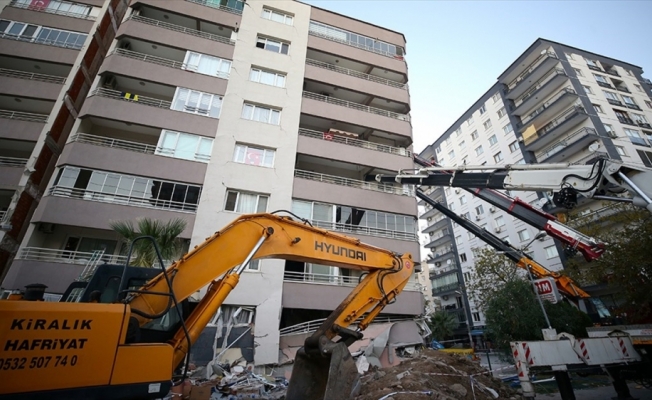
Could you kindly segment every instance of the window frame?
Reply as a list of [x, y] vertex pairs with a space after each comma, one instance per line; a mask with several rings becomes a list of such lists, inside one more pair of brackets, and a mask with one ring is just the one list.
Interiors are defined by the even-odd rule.
[[529, 232], [527, 229], [523, 229], [519, 231], [518, 230], [517, 234], [521, 243], [522, 242], [529, 240], [531, 237]]
[[[162, 129], [159, 138], [155, 152], [155, 154], [167, 157], [184, 160], [201, 162], [206, 163], [210, 162], [214, 143], [214, 139], [209, 137], [183, 132], [175, 131], [166, 129]], [[176, 156], [177, 148], [179, 141], [182, 137], [190, 137], [197, 140], [192, 158], [188, 158]], [[163, 147], [164, 144], [168, 135], [176, 135], [176, 138], [174, 142], [174, 147], [170, 148]], [[199, 151], [202, 147], [202, 143], [206, 142], [210, 144], [209, 148], [210, 150], [208, 154], [199, 153]]]
[[519, 150], [520, 149], [518, 145], [518, 141], [514, 141], [510, 143], [508, 147], [509, 147], [510, 152], [513, 153]]
[[[268, 168], [274, 168], [275, 160], [276, 150], [260, 146], [251, 146], [245, 143], [237, 142], [234, 148], [234, 152], [232, 161], [241, 164], [249, 165]], [[247, 152], [249, 149], [262, 151], [262, 162], [259, 164], [249, 163], [245, 162], [248, 157]], [[265, 165], [265, 161], [267, 157], [268, 152], [271, 153], [271, 165]], [[243, 155], [242, 161], [237, 160], [240, 148]]]
[[494, 134], [488, 138], [490, 146], [490, 147], [494, 145], [498, 144], [498, 140], [495, 134]]
[[[223, 101], [223, 96], [211, 93], [205, 92], [183, 87], [177, 87], [171, 103], [170, 109], [191, 114], [199, 115], [211, 118], [219, 119], [221, 114]], [[199, 107], [202, 103], [203, 96], [210, 96], [209, 107], [204, 113], [204, 109]], [[191, 99], [192, 93], [198, 93], [197, 102], [197, 107], [189, 107], [188, 103]], [[216, 99], [219, 100], [219, 111], [217, 116], [210, 115], [213, 109], [213, 106]], [[179, 101], [183, 101], [184, 103], [182, 109], [175, 108]], [[183, 90], [187, 91], [186, 98], [185, 100], [180, 100]]]
[[[269, 86], [284, 88], [287, 80], [287, 74], [270, 70], [265, 69], [258, 67], [252, 65], [250, 69], [249, 81]], [[270, 84], [268, 83], [262, 82], [262, 78], [263, 74], [267, 74], [274, 75], [274, 84]], [[258, 80], [252, 79], [252, 74], [255, 70], [258, 74]], [[283, 77], [283, 85], [278, 85], [279, 77]]]
[[498, 163], [504, 161], [504, 158], [501, 151], [499, 151], [493, 155], [494, 162]]
[[[261, 14], [261, 18], [275, 22], [281, 23], [289, 26], [293, 26], [294, 15], [286, 12], [274, 9], [264, 6]], [[277, 21], [272, 18], [274, 14], [276, 14], [283, 17], [283, 21]], [[265, 16], [266, 12], [268, 13], [268, 17]], [[290, 23], [287, 22], [289, 16]]]
[[[246, 101], [243, 104], [241, 115], [241, 119], [249, 120], [249, 121], [265, 123], [271, 125], [280, 126], [281, 122], [282, 110], [268, 106], [259, 105], [254, 103], [250, 103]], [[261, 109], [268, 110], [269, 112], [267, 121], [264, 121], [256, 119], [254, 117], [256, 113], [256, 109]], [[248, 107], [253, 107], [251, 111], [251, 118], [245, 118], [245, 109]], [[278, 113], [278, 123], [272, 123], [272, 117], [274, 114], [274, 112]]]
[[[546, 257], [548, 260], [559, 256], [558, 250], [557, 249], [555, 245], [551, 245], [551, 246], [544, 247], [544, 250], [546, 254]], [[549, 249], [554, 249], [554, 255], [551, 255], [551, 252], [550, 254]]]
[[[255, 47], [261, 49], [272, 52], [273, 53], [285, 55], [290, 55], [290, 51], [291, 43], [284, 41], [280, 39], [276, 39], [260, 35], [258, 34]], [[275, 51], [267, 47], [268, 43], [269, 42], [279, 43], [278, 44], [279, 51]], [[286, 53], [283, 52], [284, 46], [286, 46]], [[259, 46], [262, 40], [263, 47]]]
[[[230, 73], [232, 66], [232, 60], [230, 60], [219, 57], [198, 52], [189, 50], [187, 50], [184, 59], [181, 69], [208, 76], [211, 76], [223, 79], [229, 79]], [[199, 66], [203, 58], [207, 58], [217, 60], [219, 64], [219, 66], [214, 74], [202, 72], [199, 71]], [[193, 55], [197, 55], [197, 65], [190, 64], [191, 58]], [[228, 72], [222, 71], [222, 65], [228, 63]]]
[[[224, 202], [223, 211], [236, 213], [239, 214], [262, 213], [266, 212], [269, 204], [270, 195], [261, 193], [247, 191], [234, 189], [227, 189]], [[255, 211], [238, 211], [238, 207], [240, 204], [240, 195], [245, 195], [256, 196], [256, 200]], [[233, 205], [233, 211], [227, 208], [229, 201], [229, 195], [235, 193], [236, 197], [235, 201]], [[260, 202], [261, 198], [266, 198], [265, 205], [263, 212], [261, 211]]]
[[483, 126], [485, 129], [486, 130], [490, 129], [492, 127], [492, 123], [490, 119], [487, 119], [487, 120], [483, 122]]

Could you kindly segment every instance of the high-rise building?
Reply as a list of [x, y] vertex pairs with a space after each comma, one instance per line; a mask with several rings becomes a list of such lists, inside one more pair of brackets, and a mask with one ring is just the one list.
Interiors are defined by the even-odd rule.
[[[539, 38], [497, 78], [497, 82], [479, 99], [444, 133], [421, 153], [422, 157], [435, 160], [442, 165], [499, 165], [519, 163], [546, 163], [565, 162], [583, 164], [594, 162], [599, 156], [652, 167], [652, 82], [642, 77], [643, 69], [635, 65], [552, 41]], [[435, 268], [431, 276], [434, 295], [445, 299], [442, 304], [465, 321], [460, 285], [472, 277], [474, 261], [473, 248], [484, 246], [482, 242], [432, 209], [425, 209], [421, 216], [428, 226], [422, 231], [431, 238], [426, 246], [431, 251]], [[518, 247], [529, 243], [537, 232], [534, 228], [458, 188], [428, 188], [430, 195], [458, 213], [484, 227], [492, 233]], [[535, 260], [549, 269], [556, 270], [563, 268], [560, 248], [550, 237], [533, 242], [530, 247]], [[603, 215], [611, 206], [595, 201], [583, 202], [572, 213], [576, 218], [571, 224], [577, 226], [594, 215]], [[512, 191], [508, 194], [538, 206], [540, 193]], [[471, 300], [470, 311], [474, 327], [483, 328], [484, 316]], [[464, 335], [463, 325], [458, 334]]]
[[[419, 258], [415, 201], [412, 188], [376, 183], [374, 175], [412, 167], [412, 131], [403, 34], [296, 1], [182, 0], [105, 0], [54, 1], [13, 0], [0, 14], [0, 157], [0, 206], [3, 216], [3, 260], [13, 260], [2, 284], [7, 291], [35, 282], [46, 284], [49, 295], [61, 294], [86, 266], [98, 261], [124, 262], [124, 249], [117, 234], [110, 229], [110, 221], [149, 217], [162, 220], [181, 218], [188, 224], [181, 236], [191, 248], [243, 213], [288, 210], [318, 226], [358, 237], [365, 242]], [[277, 363], [281, 330], [325, 317], [356, 286], [360, 273], [330, 266], [263, 260], [250, 264], [221, 312], [222, 319], [237, 313], [238, 322], [255, 324], [255, 364]], [[414, 280], [396, 302], [385, 309], [387, 315], [413, 316], [423, 313], [423, 297]], [[32, 216], [23, 225], [20, 215]], [[43, 191], [33, 191], [40, 181]]]

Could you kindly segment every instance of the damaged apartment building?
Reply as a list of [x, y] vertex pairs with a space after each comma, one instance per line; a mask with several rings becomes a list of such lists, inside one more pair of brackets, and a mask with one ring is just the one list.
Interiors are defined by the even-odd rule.
[[[190, 249], [242, 214], [288, 210], [320, 227], [353, 236], [367, 243], [420, 259], [413, 188], [374, 182], [374, 175], [412, 168], [412, 133], [404, 36], [400, 33], [296, 1], [246, 0], [106, 0], [50, 1], [12, 0], [0, 13], [0, 116], [4, 128], [0, 132], [0, 257], [4, 293], [37, 282], [47, 285], [47, 299], [57, 300], [71, 282], [96, 262], [125, 263], [125, 248], [109, 221], [147, 217], [165, 221], [179, 217], [188, 223], [181, 237]], [[242, 358], [257, 365], [282, 363], [293, 339], [318, 325], [356, 286], [361, 273], [329, 266], [264, 259], [249, 263], [237, 286], [210, 324], [197, 348], [208, 349], [208, 359], [220, 354], [231, 361]], [[415, 278], [378, 320], [410, 319], [423, 313], [424, 299]], [[98, 16], [106, 15], [109, 5], [123, 12], [103, 26]], [[70, 124], [57, 123], [61, 114], [70, 115]], [[89, 70], [84, 62], [95, 55], [97, 61]], [[115, 37], [105, 35], [114, 25]]]

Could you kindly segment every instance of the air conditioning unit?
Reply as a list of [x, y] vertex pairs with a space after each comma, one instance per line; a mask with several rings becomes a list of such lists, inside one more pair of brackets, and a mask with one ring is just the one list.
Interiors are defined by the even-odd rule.
[[476, 221], [480, 221], [481, 220], [481, 216], [480, 215], [476, 215], [475, 218]]
[[496, 233], [500, 233], [502, 230], [502, 228], [500, 227], [496, 227], [495, 230]]
[[460, 189], [458, 188], [456, 188], [455, 191], [456, 194], [459, 194], [460, 193]]
[[429, 223], [432, 219], [432, 217], [428, 217], [427, 220]]
[[489, 211], [492, 213], [494, 213], [496, 211], [495, 207], [491, 206], [493, 207], [489, 207]]
[[51, 234], [55, 232], [54, 231], [55, 224], [51, 223], [40, 223], [38, 229], [39, 231], [47, 234]]

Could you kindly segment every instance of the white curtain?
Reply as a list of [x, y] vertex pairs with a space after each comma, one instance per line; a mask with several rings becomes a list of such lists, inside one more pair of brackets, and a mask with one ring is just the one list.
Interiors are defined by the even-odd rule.
[[238, 197], [238, 202], [236, 212], [243, 213], [252, 213], [256, 212], [257, 195], [248, 194], [240, 193]]

